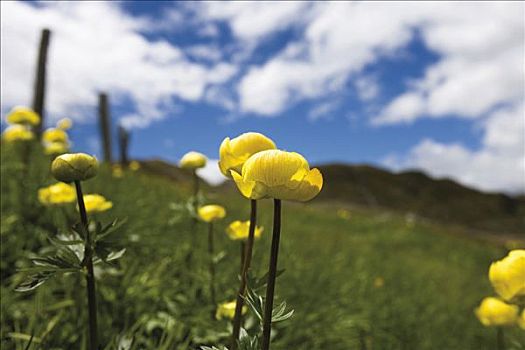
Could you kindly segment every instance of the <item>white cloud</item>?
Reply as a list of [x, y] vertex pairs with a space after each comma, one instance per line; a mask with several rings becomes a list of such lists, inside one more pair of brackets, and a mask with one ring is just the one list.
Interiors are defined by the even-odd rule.
[[525, 193], [525, 133], [524, 106], [523, 104], [510, 108], [503, 108], [493, 113], [481, 125], [484, 131], [481, 148], [473, 151], [458, 143], [445, 144], [429, 139], [425, 139], [411, 149], [406, 156], [390, 155], [383, 160], [384, 165], [397, 170], [408, 168], [420, 168], [437, 177], [450, 177], [464, 184], [488, 191], [504, 191], [512, 193]]
[[355, 86], [357, 90], [358, 95], [361, 100], [366, 102], [372, 100], [378, 96], [380, 89], [377, 79], [373, 77], [369, 76], [363, 76], [356, 79], [355, 82]]
[[201, 8], [199, 8], [200, 15], [203, 19], [210, 20], [214, 20], [227, 21], [235, 36], [243, 40], [258, 40], [274, 32], [287, 28], [290, 24], [299, 22], [303, 19], [302, 12], [309, 7], [308, 3], [296, 1], [282, 2], [278, 4], [271, 1], [261, 1], [245, 2], [241, 1], [219, 2], [211, 1], [201, 3]]
[[127, 127], [145, 127], [152, 121], [165, 118], [170, 112], [177, 98], [188, 101], [202, 100], [207, 87], [226, 82], [236, 73], [237, 67], [223, 62], [210, 67], [190, 62], [179, 48], [165, 41], [149, 41], [139, 32], [148, 27], [150, 21], [128, 15], [117, 4], [106, 2], [41, 3], [37, 6], [22, 2], [1, 2], [2, 66], [2, 107], [23, 104], [29, 104], [40, 29], [46, 26], [52, 30], [48, 67], [48, 97], [46, 102], [51, 121], [67, 115], [78, 120], [92, 118], [98, 91], [109, 91], [112, 102], [118, 103], [131, 100], [136, 108], [136, 113], [122, 118]]
[[322, 119], [326, 119], [328, 120], [332, 118], [331, 113], [333, 112], [339, 107], [340, 103], [338, 100], [332, 100], [334, 101], [330, 101], [319, 104], [310, 110], [308, 114], [308, 120], [312, 121], [313, 122]]
[[197, 174], [206, 181], [210, 185], [216, 186], [226, 181], [227, 179], [220, 171], [218, 164], [218, 159], [209, 159], [205, 167], [197, 170]]

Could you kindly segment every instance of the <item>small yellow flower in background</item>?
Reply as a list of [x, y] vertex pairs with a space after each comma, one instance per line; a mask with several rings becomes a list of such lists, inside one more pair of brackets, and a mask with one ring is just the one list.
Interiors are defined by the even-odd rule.
[[8, 115], [7, 118], [7, 122], [11, 124], [15, 124], [32, 125], [34, 126], [40, 124], [40, 118], [38, 114], [30, 108], [24, 107], [14, 107]]
[[241, 193], [246, 197], [252, 199], [274, 198], [276, 199], [296, 201], [307, 201], [317, 196], [321, 189], [323, 184], [323, 177], [317, 168], [310, 170], [309, 165], [305, 158], [299, 154], [294, 152], [287, 152], [279, 150], [267, 150], [256, 153], [252, 156], [244, 163], [241, 174], [232, 170], [231, 173]]
[[71, 119], [69, 118], [61, 118], [57, 123], [57, 128], [62, 130], [66, 130], [70, 129], [73, 125], [73, 123]]
[[50, 128], [46, 130], [45, 130], [42, 136], [42, 140], [45, 142], [49, 143], [58, 142], [67, 143], [68, 141], [68, 136], [66, 132], [64, 130], [56, 128]]
[[[236, 301], [232, 301], [230, 302], [225, 302], [218, 305], [216, 312], [216, 319], [220, 320], [223, 319], [233, 319], [235, 312], [236, 305]], [[242, 314], [245, 314], [248, 310], [246, 306], [243, 306], [242, 310]]]
[[205, 166], [207, 162], [207, 157], [202, 154], [198, 152], [197, 152], [192, 151], [187, 153], [181, 158], [180, 163], [180, 167], [184, 169], [194, 169], [201, 168]]
[[349, 211], [345, 209], [339, 209], [337, 212], [337, 216], [342, 219], [347, 220], [349, 220], [351, 216], [350, 211]]
[[522, 329], [525, 330], [525, 309], [523, 309], [520, 316], [519, 317], [517, 321], [518, 322], [518, 326]]
[[[246, 240], [249, 235], [249, 231], [250, 221], [242, 221], [236, 220], [229, 225], [226, 229], [226, 232], [229, 238], [233, 240]], [[256, 226], [254, 233], [254, 238], [259, 238], [261, 235], [264, 229], [262, 226]]]
[[139, 162], [134, 160], [135, 161], [131, 161], [129, 165], [130, 170], [135, 171], [139, 170], [141, 166]]
[[510, 300], [518, 296], [525, 296], [525, 250], [513, 250], [504, 258], [491, 264], [489, 271], [489, 279], [496, 292], [505, 300]]
[[385, 282], [383, 278], [379, 276], [374, 279], [374, 287], [377, 288], [382, 288], [384, 286]]
[[216, 221], [225, 217], [226, 216], [226, 212], [225, 208], [219, 205], [207, 205], [200, 207], [198, 210], [198, 214], [201, 220], [205, 222], [211, 222]]
[[73, 186], [63, 183], [58, 183], [38, 190], [38, 196], [39, 202], [45, 205], [58, 205], [75, 202], [76, 198], [76, 194], [75, 189]]
[[120, 164], [114, 164], [112, 167], [112, 176], [116, 178], [122, 178], [124, 175], [122, 167]]
[[51, 143], [46, 143], [44, 146], [44, 153], [47, 155], [57, 155], [62, 154], [68, 152], [69, 148], [68, 144], [60, 142], [53, 142]]
[[514, 305], [510, 305], [496, 298], [492, 297], [488, 297], [482, 300], [480, 305], [475, 311], [475, 313], [481, 323], [485, 326], [508, 326], [513, 325], [517, 322], [518, 316], [518, 307]]
[[102, 212], [110, 209], [113, 207], [113, 203], [101, 195], [97, 194], [89, 194], [83, 196], [85, 206], [87, 214]]
[[232, 178], [230, 171], [233, 170], [241, 174], [242, 167], [246, 160], [254, 154], [265, 150], [276, 149], [275, 143], [270, 139], [262, 134], [254, 132], [247, 132], [231, 140], [227, 138], [224, 139], [220, 146], [219, 153], [220, 154], [219, 167], [222, 173], [226, 176]]
[[32, 131], [21, 125], [13, 125], [6, 128], [2, 134], [2, 138], [5, 142], [10, 143], [20, 141], [28, 141], [33, 139], [34, 135]]
[[51, 166], [52, 175], [58, 180], [67, 183], [75, 181], [82, 181], [94, 177], [98, 171], [98, 162], [95, 157], [82, 153], [76, 153], [72, 154], [63, 154], [54, 159]]

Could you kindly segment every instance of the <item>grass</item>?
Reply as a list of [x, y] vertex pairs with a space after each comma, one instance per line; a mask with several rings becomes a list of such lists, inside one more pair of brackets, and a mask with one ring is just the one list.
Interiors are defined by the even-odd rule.
[[[505, 249], [452, 234], [453, 228], [428, 223], [407, 221], [405, 217], [380, 211], [350, 208], [350, 219], [341, 218], [337, 213], [341, 205], [314, 201], [306, 204], [284, 203], [282, 237], [278, 267], [287, 270], [277, 279], [277, 301], [284, 300], [295, 310], [294, 317], [275, 327], [272, 349], [324, 349], [338, 350], [359, 349], [495, 349], [495, 330], [482, 327], [473, 314], [473, 310], [483, 297], [493, 294], [487, 278], [487, 270], [490, 262], [505, 255]], [[114, 202], [114, 208], [96, 218], [106, 223], [115, 217], [128, 219], [118, 233], [128, 250], [115, 268], [101, 265], [96, 267], [99, 308], [100, 337], [108, 349], [196, 349], [201, 345], [227, 343], [230, 322], [213, 320], [209, 314], [216, 308], [209, 303], [207, 284], [206, 227], [202, 223], [193, 237], [189, 231], [191, 221], [187, 216], [177, 217], [176, 204], [185, 201], [191, 192], [191, 182], [169, 180], [144, 173], [127, 171], [122, 179], [112, 178], [109, 169], [103, 168], [99, 176], [85, 183], [85, 193], [100, 193]], [[84, 349], [86, 320], [84, 279], [76, 275], [67, 275], [52, 279], [33, 292], [17, 293], [12, 289], [24, 278], [17, 270], [28, 265], [31, 254], [49, 251], [48, 237], [66, 229], [64, 214], [75, 220], [77, 214], [72, 206], [64, 211], [41, 207], [36, 200], [36, 189], [54, 182], [48, 174], [49, 161], [34, 150], [22, 193], [20, 175], [24, 171], [16, 150], [2, 145], [1, 276], [1, 347], [8, 349], [25, 349], [32, 334], [33, 339], [30, 349]], [[232, 189], [208, 189], [207, 202], [224, 205], [228, 211], [228, 218], [216, 225], [216, 247], [226, 255], [217, 265], [217, 288], [219, 301], [234, 300], [239, 266], [238, 245], [227, 238], [223, 230], [230, 221], [249, 217], [249, 203]], [[256, 242], [252, 267], [256, 275], [262, 276], [267, 268], [271, 229], [271, 201], [261, 201], [259, 223], [265, 227], [263, 237]], [[517, 328], [508, 331], [514, 349], [525, 348], [525, 336]], [[253, 317], [249, 316], [245, 325], [253, 331]]]

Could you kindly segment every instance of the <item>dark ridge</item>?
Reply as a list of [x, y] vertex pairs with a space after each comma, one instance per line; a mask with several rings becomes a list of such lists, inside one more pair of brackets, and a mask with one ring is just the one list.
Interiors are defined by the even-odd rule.
[[324, 187], [318, 198], [325, 200], [333, 200], [373, 207], [380, 207], [402, 212], [408, 212], [437, 221], [459, 224], [476, 229], [505, 233], [521, 233], [525, 235], [525, 199], [524, 195], [516, 196], [511, 196], [499, 193], [486, 193], [466, 187], [450, 179], [434, 179], [422, 172], [413, 170], [403, 172], [398, 174], [367, 165], [354, 165], [330, 164], [317, 167], [323, 172], [324, 182]]

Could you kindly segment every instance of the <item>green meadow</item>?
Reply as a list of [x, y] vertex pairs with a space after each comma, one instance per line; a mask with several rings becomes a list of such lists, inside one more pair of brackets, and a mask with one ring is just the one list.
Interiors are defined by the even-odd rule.
[[[276, 302], [285, 300], [294, 313], [290, 319], [274, 325], [272, 349], [295, 350], [405, 349], [424, 350], [429, 349], [468, 350], [496, 349], [496, 334], [494, 329], [483, 327], [472, 312], [484, 296], [494, 295], [486, 274], [490, 263], [506, 255], [507, 249], [489, 242], [472, 239], [457, 228], [415, 220], [396, 213], [346, 206], [335, 202], [315, 200], [304, 204], [283, 202], [283, 222], [278, 267], [285, 270], [277, 279]], [[124, 256], [110, 265], [102, 263], [95, 265], [97, 287], [100, 341], [108, 349], [198, 349], [202, 346], [228, 345], [231, 328], [230, 321], [212, 318], [217, 305], [211, 305], [208, 287], [208, 257], [206, 249], [206, 225], [199, 222], [195, 233], [191, 232], [191, 218], [182, 208], [192, 192], [192, 182], [183, 178], [176, 181], [140, 170], [125, 170], [122, 178], [113, 177], [109, 167], [103, 166], [98, 176], [83, 183], [85, 193], [99, 193], [113, 202], [113, 208], [94, 217], [105, 224], [116, 218], [127, 220], [114, 234], [126, 249]], [[74, 204], [61, 208], [45, 207], [38, 203], [37, 189], [54, 183], [49, 171], [50, 160], [34, 144], [28, 167], [22, 163], [16, 145], [2, 145], [1, 164], [1, 349], [86, 349], [86, 317], [85, 280], [78, 274], [57, 275], [32, 291], [18, 293], [15, 289], [27, 275], [20, 271], [31, 265], [30, 258], [36, 254], [45, 255], [54, 251], [49, 239], [68, 231], [70, 224], [79, 220]], [[227, 211], [227, 217], [215, 224], [217, 302], [234, 300], [238, 286], [239, 260], [239, 243], [228, 239], [223, 229], [233, 220], [248, 220], [249, 203], [232, 187], [213, 188], [204, 186], [205, 203], [223, 204]], [[255, 242], [251, 275], [262, 277], [267, 270], [272, 221], [271, 200], [261, 200], [258, 223], [266, 228], [261, 238]], [[506, 333], [507, 349], [525, 349], [525, 334], [515, 326]], [[244, 325], [248, 332], [255, 332], [258, 327], [252, 312], [247, 312]]]

